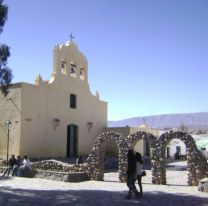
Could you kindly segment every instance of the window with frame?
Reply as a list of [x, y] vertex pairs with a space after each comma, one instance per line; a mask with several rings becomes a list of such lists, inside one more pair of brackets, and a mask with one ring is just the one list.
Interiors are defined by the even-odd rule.
[[70, 108], [76, 109], [77, 105], [77, 98], [75, 94], [70, 94]]

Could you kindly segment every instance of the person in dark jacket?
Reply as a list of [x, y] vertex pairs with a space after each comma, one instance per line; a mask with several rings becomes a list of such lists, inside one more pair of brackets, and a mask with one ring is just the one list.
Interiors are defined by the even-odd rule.
[[8, 175], [9, 177], [10, 171], [13, 171], [13, 168], [16, 163], [16, 160], [15, 155], [11, 155], [10, 160], [9, 158], [8, 166], [3, 175], [4, 177], [7, 173], [7, 177]]
[[134, 183], [135, 183], [136, 166], [136, 159], [134, 153], [134, 151], [130, 149], [129, 150], [127, 154], [128, 165], [127, 172], [127, 185], [129, 189], [128, 196], [127, 194], [126, 198], [130, 199], [132, 195], [132, 192], [135, 193], [136, 198], [138, 196], [138, 192]]
[[143, 196], [142, 181], [142, 163], [143, 163], [142, 159], [142, 155], [138, 152], [137, 151], [135, 155], [136, 161], [136, 179], [137, 179], [140, 190], [139, 196], [141, 197]]
[[18, 155], [17, 158], [15, 166], [14, 165], [12, 176], [18, 176], [19, 168], [23, 165], [23, 161], [20, 155]]

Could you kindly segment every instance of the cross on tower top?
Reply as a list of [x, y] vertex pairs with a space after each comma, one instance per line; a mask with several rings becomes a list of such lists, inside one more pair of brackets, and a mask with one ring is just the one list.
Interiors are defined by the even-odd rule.
[[74, 37], [75, 38], [72, 33], [71, 33], [69, 37], [70, 37], [70, 42], [73, 42]]

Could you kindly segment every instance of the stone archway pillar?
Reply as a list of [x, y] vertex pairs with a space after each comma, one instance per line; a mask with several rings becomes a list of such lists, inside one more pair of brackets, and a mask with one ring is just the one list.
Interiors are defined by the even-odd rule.
[[195, 162], [194, 164], [195, 160], [194, 162], [195, 157], [194, 156], [193, 157], [194, 153], [192, 149], [192, 147], [188, 147], [190, 148], [187, 148], [187, 166], [188, 182], [188, 186], [192, 186], [197, 185], [196, 173], [195, 168]]
[[87, 160], [88, 166], [87, 172], [90, 179], [102, 181], [104, 177], [104, 166], [105, 146], [106, 141], [111, 140], [115, 142], [118, 147], [118, 163], [119, 177], [119, 181], [121, 182], [125, 182], [126, 180], [126, 144], [122, 135], [118, 133], [112, 132], [105, 132], [100, 135], [95, 141], [92, 151]]
[[178, 139], [182, 141], [185, 144], [187, 152], [186, 154], [187, 160], [188, 181], [187, 182], [188, 186], [197, 186], [200, 179], [204, 177], [205, 177], [208, 166], [206, 164], [206, 160], [201, 153], [197, 148], [194, 140], [193, 137], [183, 132], [175, 132], [171, 131], [166, 133], [165, 133], [160, 136], [156, 144], [158, 160], [159, 160], [158, 165], [155, 167], [158, 168], [158, 169], [156, 173], [157, 175], [156, 179], [157, 184], [166, 184], [166, 161], [165, 152], [167, 144], [173, 139]]
[[165, 153], [163, 148], [163, 144], [158, 140], [155, 145], [156, 145], [155, 150], [154, 148], [153, 162], [152, 183], [157, 184], [166, 184], [166, 164]]
[[155, 184], [162, 184], [162, 179], [165, 177], [162, 177], [162, 174], [164, 174], [161, 168], [162, 168], [162, 166], [160, 158], [158, 157], [158, 153], [156, 148], [153, 148], [152, 151], [152, 161], [151, 159], [152, 167], [152, 183]]
[[119, 158], [118, 156], [119, 163], [118, 167], [119, 175], [119, 181], [122, 182], [122, 183], [127, 181], [127, 177], [126, 173], [127, 169], [127, 153], [129, 148], [127, 144], [123, 141], [120, 143], [123, 144], [119, 146]]
[[90, 179], [101, 181], [103, 180], [103, 176], [101, 176], [102, 172], [102, 168], [101, 165], [103, 164], [100, 164], [99, 160], [94, 152], [94, 151], [88, 156], [87, 163], [88, 163], [87, 172]]

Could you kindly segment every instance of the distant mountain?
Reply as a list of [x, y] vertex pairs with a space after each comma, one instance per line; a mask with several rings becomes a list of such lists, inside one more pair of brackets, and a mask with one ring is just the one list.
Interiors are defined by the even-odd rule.
[[137, 127], [142, 124], [144, 123], [148, 125], [149, 127], [158, 129], [171, 128], [181, 128], [182, 125], [189, 128], [190, 129], [207, 130], [208, 128], [208, 112], [202, 112], [200, 113], [193, 113], [173, 114], [169, 114], [159, 115], [140, 117], [136, 117], [122, 120], [114, 121], [108, 121], [108, 127], [125, 127], [123, 126]]

